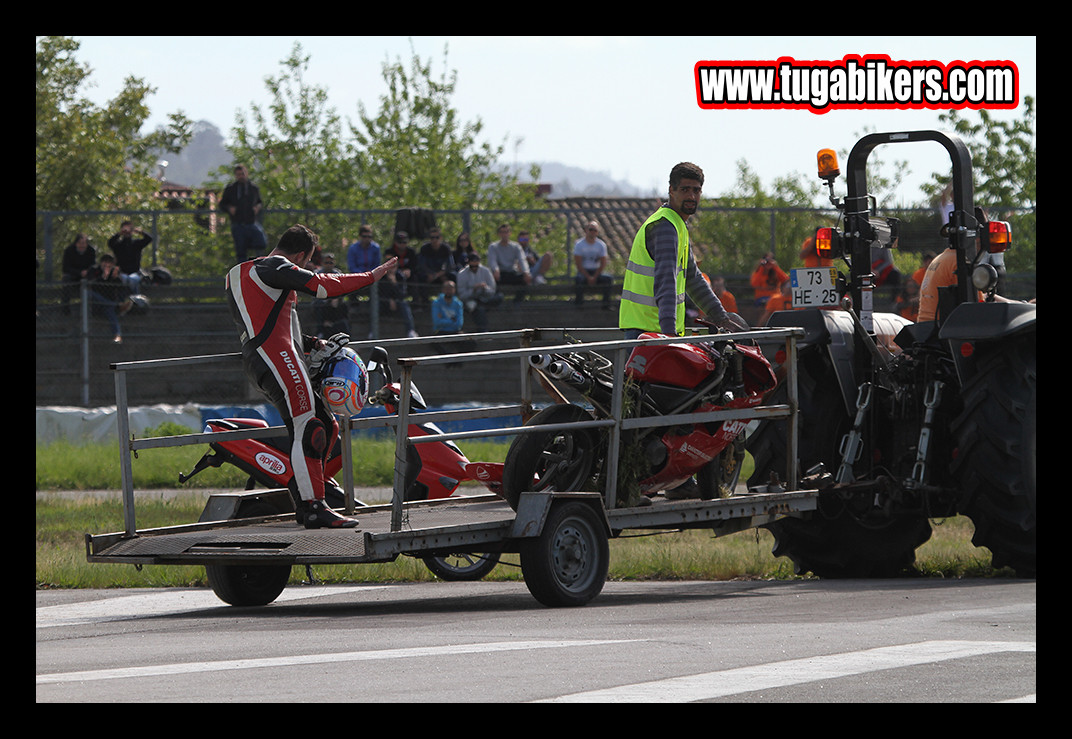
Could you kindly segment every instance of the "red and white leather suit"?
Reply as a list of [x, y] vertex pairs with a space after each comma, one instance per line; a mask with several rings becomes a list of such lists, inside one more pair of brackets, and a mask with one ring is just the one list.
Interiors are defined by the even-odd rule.
[[296, 293], [301, 292], [319, 298], [339, 297], [374, 283], [373, 273], [339, 274], [314, 273], [299, 267], [282, 256], [272, 255], [236, 264], [227, 274], [226, 287], [233, 318], [241, 331], [243, 365], [248, 378], [272, 403], [280, 413], [291, 434], [291, 462], [298, 494], [305, 501], [324, 498], [324, 459], [338, 432], [338, 425], [314, 390], [303, 354], [312, 348], [315, 337], [302, 337], [296, 309]]

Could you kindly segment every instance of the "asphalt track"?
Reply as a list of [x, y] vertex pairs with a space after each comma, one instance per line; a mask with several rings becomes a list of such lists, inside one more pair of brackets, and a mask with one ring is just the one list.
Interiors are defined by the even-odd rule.
[[844, 703], [1036, 702], [1036, 589], [1034, 580], [994, 579], [958, 580], [906, 579], [838, 581], [609, 582], [600, 596], [581, 608], [548, 609], [535, 602], [522, 582], [435, 583], [337, 586], [290, 586], [274, 604], [260, 608], [229, 608], [208, 589], [36, 591], [36, 698], [39, 703], [65, 702], [462, 703], [679, 703], [683, 702]]

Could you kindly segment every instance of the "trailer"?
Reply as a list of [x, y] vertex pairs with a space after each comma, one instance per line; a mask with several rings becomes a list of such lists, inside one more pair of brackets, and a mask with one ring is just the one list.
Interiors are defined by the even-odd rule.
[[[523, 492], [516, 511], [496, 494], [458, 495], [438, 500], [405, 502], [403, 493], [408, 453], [412, 445], [436, 441], [530, 433], [535, 427], [525, 425], [444, 433], [437, 437], [407, 436], [414, 371], [448, 363], [484, 360], [519, 361], [522, 391], [520, 404], [471, 409], [420, 412], [420, 420], [436, 423], [467, 418], [531, 416], [533, 380], [527, 359], [535, 350], [590, 348], [608, 352], [621, 379], [628, 351], [639, 341], [615, 340], [577, 343], [576, 338], [590, 329], [527, 329], [521, 331], [466, 335], [474, 339], [518, 339], [520, 348], [400, 358], [402, 399], [396, 415], [341, 421], [346, 512], [359, 516], [359, 528], [307, 530], [295, 524], [293, 514], [284, 511], [291, 498], [287, 489], [245, 491], [211, 496], [197, 523], [154, 529], [137, 529], [131, 455], [143, 449], [204, 443], [224, 433], [248, 437], [286, 434], [284, 427], [134, 439], [129, 432], [126, 375], [181, 363], [236, 362], [239, 354], [213, 355], [114, 364], [124, 518], [124, 531], [85, 536], [87, 561], [143, 565], [172, 564], [205, 566], [209, 584], [223, 601], [240, 607], [270, 604], [285, 588], [293, 566], [382, 563], [404, 556], [424, 558], [463, 554], [519, 553], [524, 581], [536, 600], [549, 607], [584, 605], [601, 592], [608, 571], [609, 541], [627, 531], [705, 529], [718, 536], [766, 525], [786, 516], [805, 517], [817, 507], [817, 490], [797, 490], [798, 470], [787, 468], [783, 484], [713, 500], [659, 501], [647, 506], [619, 507], [616, 503], [616, 475], [609, 474], [604, 492]], [[394, 428], [396, 460], [392, 501], [381, 505], [359, 505], [354, 496], [351, 449], [354, 430], [378, 426]], [[733, 411], [738, 419], [794, 418], [796, 407], [796, 341], [804, 332], [799, 328], [757, 330], [734, 335], [741, 340], [785, 343], [788, 402]], [[239, 507], [253, 497], [285, 512], [246, 518], [233, 518]], [[645, 418], [623, 419], [620, 415], [603, 423], [615, 441], [623, 428], [645, 425]], [[405, 346], [409, 339], [350, 343], [358, 351], [373, 344]], [[787, 449], [796, 449], [796, 423], [789, 422]], [[662, 341], [688, 341], [693, 336]]]

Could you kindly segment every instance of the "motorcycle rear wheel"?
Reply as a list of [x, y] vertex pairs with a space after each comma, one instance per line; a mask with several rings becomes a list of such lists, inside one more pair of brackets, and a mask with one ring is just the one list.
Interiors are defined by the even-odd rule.
[[[594, 472], [599, 454], [599, 434], [592, 429], [573, 428], [544, 431], [535, 431], [516, 435], [505, 458], [503, 473], [503, 496], [513, 509], [517, 510], [521, 493], [531, 491], [581, 491]], [[560, 424], [591, 420], [592, 416], [584, 408], [571, 404], [556, 404], [548, 407], [535, 414], [526, 425]]]

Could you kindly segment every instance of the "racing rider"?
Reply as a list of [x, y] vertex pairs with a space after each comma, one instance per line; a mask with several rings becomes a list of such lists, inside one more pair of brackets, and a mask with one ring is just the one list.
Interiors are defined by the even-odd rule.
[[324, 502], [324, 460], [338, 432], [338, 424], [314, 390], [303, 353], [321, 347], [323, 341], [300, 333], [296, 304], [296, 292], [302, 292], [321, 299], [341, 296], [373, 284], [394, 265], [394, 258], [369, 272], [348, 274], [311, 272], [305, 266], [319, 250], [318, 236], [301, 224], [288, 228], [270, 254], [237, 264], [227, 273], [226, 288], [232, 315], [240, 330], [243, 364], [247, 377], [268, 399], [280, 413], [289, 432], [291, 445], [290, 458], [296, 485], [297, 521], [307, 528], [349, 528], [357, 525], [356, 519], [340, 515]]

